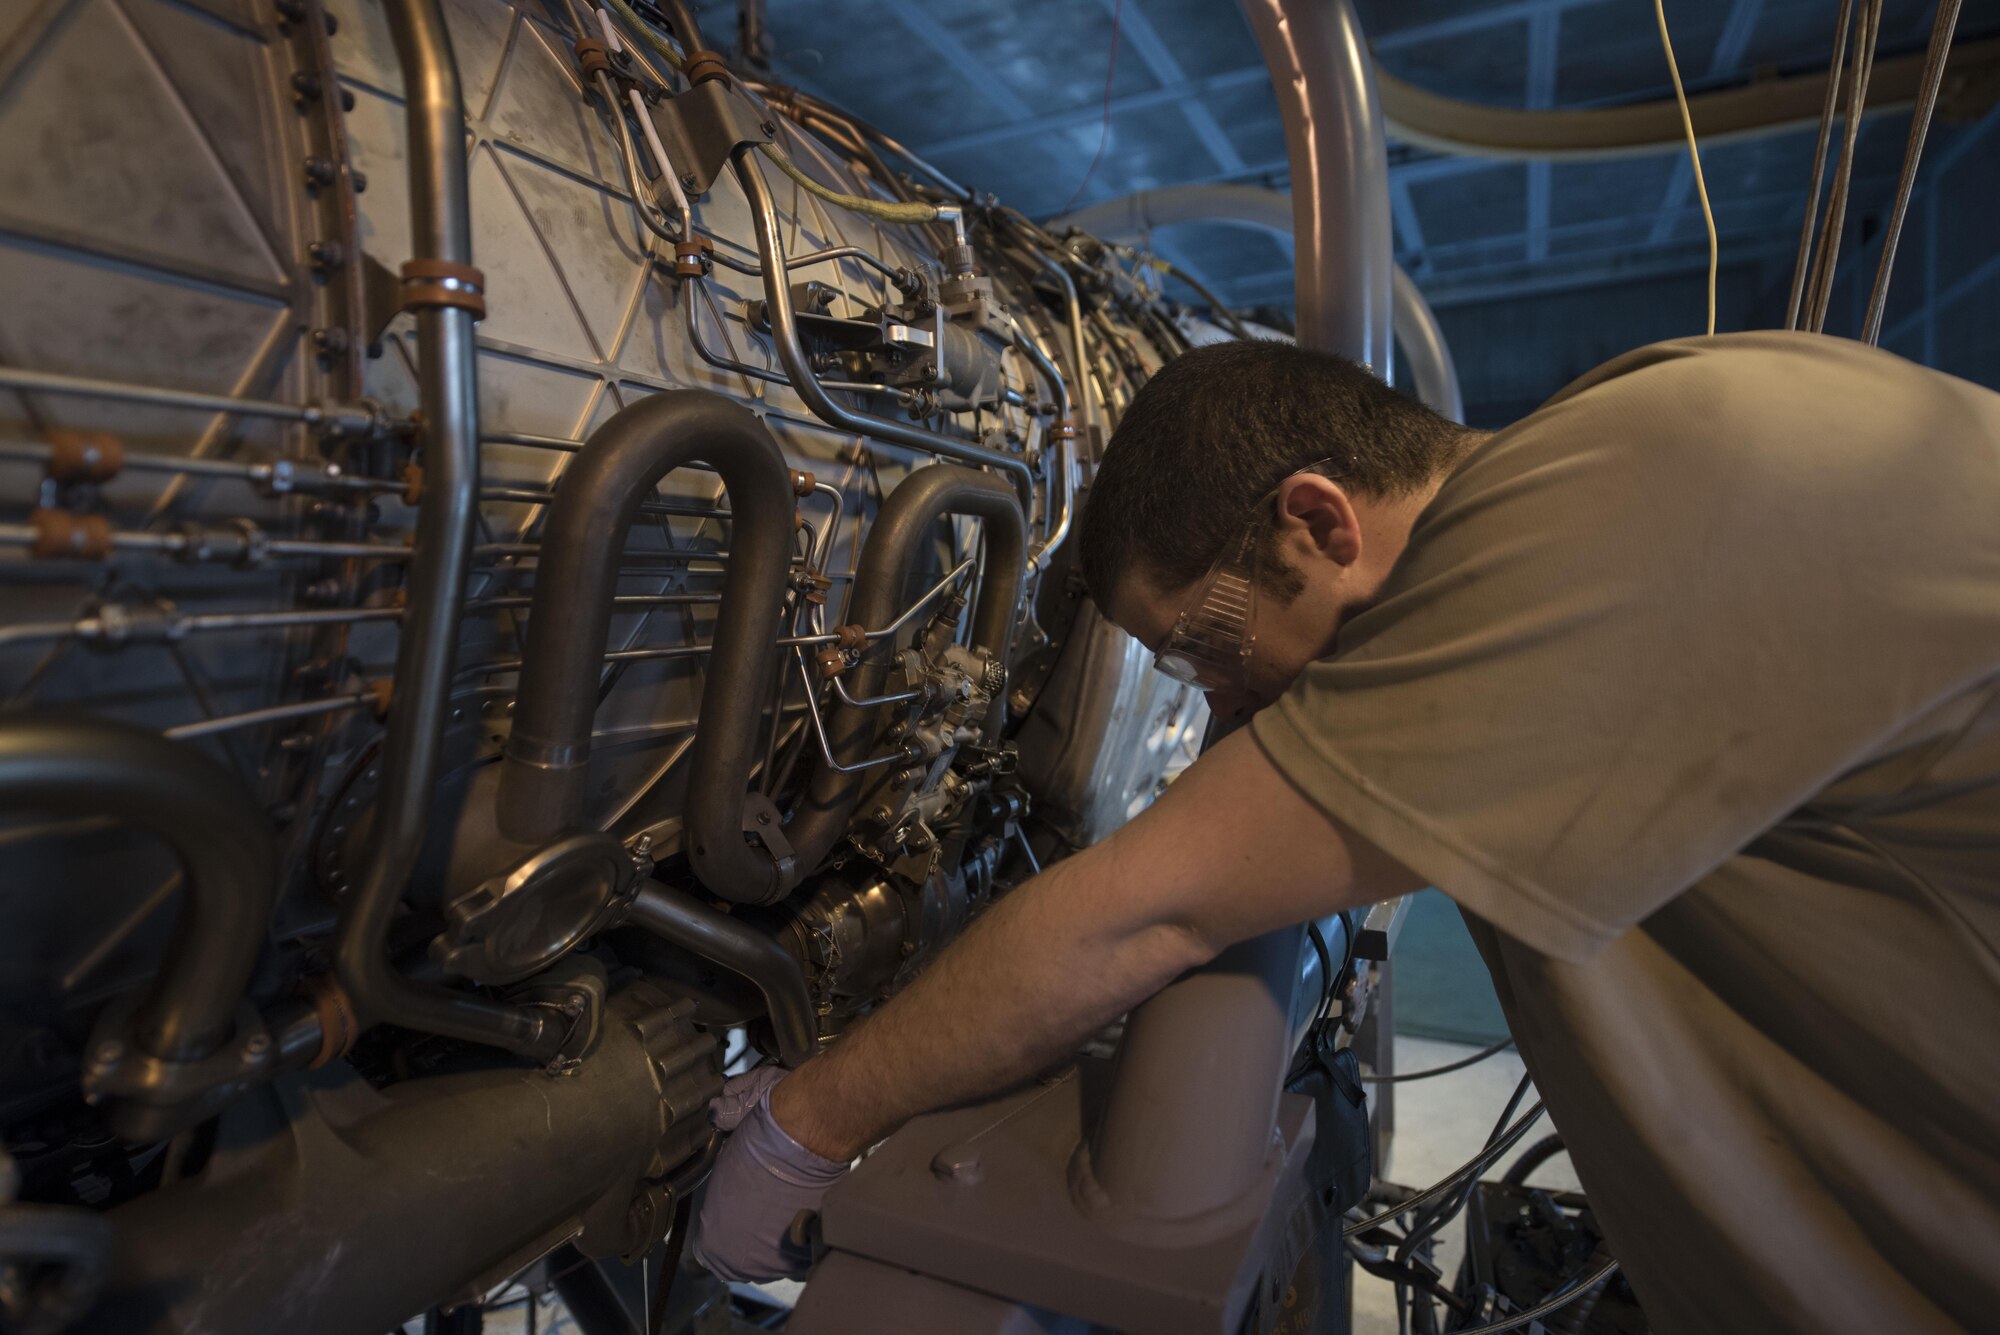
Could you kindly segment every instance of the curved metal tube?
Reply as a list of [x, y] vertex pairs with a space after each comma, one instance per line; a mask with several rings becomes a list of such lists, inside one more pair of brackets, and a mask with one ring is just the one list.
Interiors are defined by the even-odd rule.
[[762, 996], [778, 1045], [781, 1064], [794, 1068], [814, 1054], [817, 1046], [816, 1019], [807, 983], [796, 959], [771, 936], [680, 891], [653, 881], [639, 891], [624, 920], [752, 982]]
[[[909, 474], [890, 494], [869, 530], [858, 567], [847, 618], [863, 626], [886, 623], [896, 614], [906, 580], [932, 539], [935, 525], [947, 515], [968, 515], [984, 519], [987, 558], [982, 586], [971, 624], [971, 642], [1003, 664], [1008, 660], [1015, 618], [1026, 576], [1026, 525], [1021, 509], [1004, 483], [989, 475], [947, 465], [934, 465]], [[862, 781], [821, 766], [786, 828], [786, 837], [799, 852], [800, 871], [811, 870], [851, 824]], [[879, 717], [870, 709], [841, 706], [830, 720], [829, 745], [836, 764], [850, 767], [867, 758], [878, 733]], [[851, 694], [863, 699], [879, 695], [896, 656], [896, 643], [886, 638], [870, 643], [852, 672]]]
[[1405, 270], [1398, 266], [1393, 271], [1394, 331], [1405, 359], [1417, 398], [1435, 411], [1461, 425], [1465, 419], [1461, 387], [1451, 353], [1435, 314], [1417, 285]]
[[233, 1036], [237, 1013], [268, 929], [275, 894], [277, 859], [269, 825], [235, 775], [199, 752], [128, 724], [44, 711], [0, 719], [0, 807], [73, 815], [109, 815], [131, 820], [155, 832], [171, 846], [182, 866], [186, 897], [164, 963], [132, 1020], [131, 1040], [157, 1059], [185, 1062], [209, 1056]]
[[[1175, 186], [1135, 193], [1092, 206], [1058, 221], [1110, 240], [1144, 241], [1154, 229], [1189, 222], [1224, 222], [1262, 230], [1289, 248], [1293, 243], [1293, 203], [1286, 193], [1261, 187], [1226, 185]], [[1462, 398], [1454, 362], [1435, 316], [1412, 279], [1398, 265], [1392, 275], [1392, 330], [1408, 363], [1417, 397], [1442, 415], [1463, 423]]]
[[[397, 975], [388, 961], [387, 937], [424, 836], [438, 772], [455, 654], [478, 515], [479, 441], [473, 315], [464, 309], [432, 307], [417, 314], [426, 475], [395, 672], [397, 687], [382, 754], [383, 785], [367, 859], [343, 912], [335, 958], [337, 976], [364, 1018], [493, 1045], [541, 1059], [554, 1055], [561, 1036], [536, 1013], [466, 993], [412, 984]], [[384, 9], [394, 38], [406, 91], [413, 248], [417, 257], [469, 264], [472, 260], [463, 103], [458, 73], [438, 0], [387, 0]]]
[[538, 848], [575, 829], [580, 821], [599, 673], [613, 608], [611, 600], [626, 536], [642, 502], [669, 472], [696, 458], [715, 466], [728, 493], [733, 526], [731, 548], [692, 757], [687, 817], [696, 872], [704, 879], [776, 874], [770, 859], [747, 846], [740, 834], [764, 690], [774, 670], [776, 624], [786, 585], [794, 523], [794, 497], [785, 460], [762, 422], [745, 407], [709, 391], [681, 390], [652, 395], [616, 414], [597, 430], [572, 462], [551, 510], [535, 584], [514, 724], [502, 761], [496, 799], [497, 829], [509, 842]]
[[[1578, 160], [1686, 150], [1678, 103], [1671, 98], [1619, 107], [1545, 110], [1494, 107], [1460, 101], [1378, 73], [1381, 104], [1392, 135], [1398, 141], [1446, 153], [1507, 159]], [[1809, 126], [1819, 119], [1830, 79], [1827, 70], [1771, 79], [1757, 79], [1740, 87], [1689, 95], [1688, 107], [1696, 135], [1704, 145], [1771, 135]], [[1907, 109], [1922, 96], [1926, 53], [1914, 53], [1876, 62], [1871, 75], [1869, 101], [1860, 114], [1865, 118]], [[1968, 71], [2000, 62], [2000, 38], [1959, 44], [1950, 54], [1953, 69]]]
[[832, 426], [881, 441], [1002, 471], [1013, 477], [1024, 499], [1033, 495], [1033, 475], [1024, 460], [900, 422], [847, 409], [836, 403], [814, 376], [804, 354], [785, 276], [787, 268], [772, 195], [753, 145], [737, 149], [734, 158], [735, 171], [748, 201], [758, 244], [771, 338], [791, 386], [815, 417]]
[[1301, 345], [1339, 353], [1370, 366], [1386, 382], [1393, 368], [1391, 277], [1393, 247], [1384, 125], [1372, 63], [1351, 0], [1241, 0], [1268, 66], [1284, 123], [1293, 188], [1297, 329]]

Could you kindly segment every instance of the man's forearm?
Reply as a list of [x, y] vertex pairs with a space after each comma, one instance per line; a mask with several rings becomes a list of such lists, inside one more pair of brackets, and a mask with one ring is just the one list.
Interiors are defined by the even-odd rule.
[[1004, 898], [912, 984], [825, 1055], [806, 1064], [773, 1092], [772, 1109], [780, 1125], [800, 1143], [832, 1159], [850, 1158], [920, 1112], [979, 1096], [1026, 1077], [1069, 1052], [1089, 1034], [1215, 952], [1193, 932], [1102, 901], [1102, 880], [1093, 886], [1092, 868], [1112, 853], [1108, 844], [1069, 859]]
[[1213, 746], [1156, 804], [1104, 843], [1066, 860], [1001, 900], [912, 985], [822, 1057], [809, 1062], [773, 1090], [771, 1111], [793, 1139], [830, 1158], [848, 1158], [921, 1112], [993, 1092], [1066, 1054], [1091, 1032], [1226, 946], [1261, 932], [1416, 888], [1411, 873], [1309, 804], [1272, 766], [1246, 733]]

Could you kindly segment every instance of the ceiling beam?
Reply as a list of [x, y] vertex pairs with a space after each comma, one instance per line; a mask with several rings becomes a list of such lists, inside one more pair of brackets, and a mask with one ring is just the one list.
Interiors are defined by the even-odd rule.
[[[1139, 0], [1099, 0], [1106, 11], [1118, 15], [1123, 37], [1130, 42], [1135, 53], [1162, 86], [1185, 85], [1188, 80], [1177, 59], [1145, 14]], [[1241, 172], [1245, 167], [1241, 157], [1209, 108], [1198, 99], [1187, 99], [1180, 104], [1181, 111], [1195, 136], [1215, 161], [1218, 170], [1227, 173]]]
[[915, 0], [889, 0], [888, 8], [908, 30], [928, 47], [961, 79], [995, 105], [1010, 122], [1024, 122], [1033, 116], [1032, 108], [996, 77], [992, 65], [979, 59]]
[[[983, 148], [1025, 136], [1056, 133], [1098, 123], [1104, 113], [1101, 103], [1026, 118], [922, 144], [915, 149], [924, 157], [936, 158]], [[1268, 82], [1268, 72], [1261, 66], [1224, 72], [1115, 98], [1111, 101], [1112, 116], [1197, 99], [1210, 94]]]

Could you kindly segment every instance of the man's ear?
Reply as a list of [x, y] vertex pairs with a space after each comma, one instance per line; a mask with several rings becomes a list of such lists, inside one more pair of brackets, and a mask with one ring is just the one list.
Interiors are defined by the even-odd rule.
[[1276, 505], [1276, 523], [1281, 538], [1286, 544], [1303, 543], [1312, 553], [1348, 567], [1361, 556], [1362, 541], [1358, 517], [1346, 492], [1336, 481], [1307, 472], [1287, 479], [1280, 487]]

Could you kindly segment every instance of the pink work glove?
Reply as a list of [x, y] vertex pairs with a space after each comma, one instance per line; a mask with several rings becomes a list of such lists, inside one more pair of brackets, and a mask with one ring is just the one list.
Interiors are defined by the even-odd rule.
[[799, 1144], [778, 1125], [770, 1110], [770, 1090], [789, 1073], [777, 1065], [766, 1065], [726, 1081], [723, 1093], [709, 1104], [712, 1123], [728, 1135], [709, 1178], [693, 1244], [694, 1259], [722, 1280], [751, 1282], [804, 1277], [812, 1260], [804, 1239], [793, 1232], [801, 1212], [817, 1212], [828, 1189], [848, 1171], [850, 1164], [829, 1160]]

